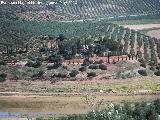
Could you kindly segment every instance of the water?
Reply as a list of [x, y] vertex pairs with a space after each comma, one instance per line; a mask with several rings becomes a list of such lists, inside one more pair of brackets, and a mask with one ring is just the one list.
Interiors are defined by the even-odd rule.
[[42, 116], [52, 117], [56, 115], [57, 115], [59, 114], [51, 113], [31, 113], [27, 114], [19, 113], [5, 112], [0, 112], [0, 118], [36, 118]]
[[0, 118], [21, 118], [22, 117], [20, 113], [14, 113], [4, 112], [0, 112]]

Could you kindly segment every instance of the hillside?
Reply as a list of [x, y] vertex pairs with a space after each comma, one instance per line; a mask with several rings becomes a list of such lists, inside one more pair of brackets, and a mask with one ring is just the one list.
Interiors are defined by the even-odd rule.
[[[11, 116], [14, 119], [19, 119], [27, 117], [28, 120], [33, 118], [38, 120], [51, 119], [55, 117], [59, 117], [66, 120], [107, 119], [112, 120], [159, 120], [156, 118], [160, 117], [159, 100], [152, 102], [148, 102], [160, 98], [160, 41], [159, 37], [160, 21], [160, 0], [68, 0], [40, 0], [43, 4], [37, 4], [13, 5], [9, 3], [14, 0], [8, 0], [6, 4], [0, 4], [0, 119], [10, 119]], [[128, 102], [134, 102], [147, 101], [140, 103], [122, 103], [124, 100]], [[72, 116], [65, 116], [68, 114], [81, 114]], [[92, 110], [94, 113], [85, 114]], [[26, 3], [29, 0], [21, 0]], [[104, 111], [98, 111], [105, 109]]]
[[102, 1], [96, 0], [65, 0], [61, 1], [59, 0], [55, 0], [53, 4], [49, 4], [49, 1], [41, 5], [28, 5], [22, 6], [23, 10], [21, 11], [24, 12], [18, 15], [25, 19], [30, 20], [36, 19], [37, 20], [69, 20], [82, 19], [109, 18], [113, 18], [113, 17], [117, 19], [142, 18], [147, 15], [148, 16], [153, 17], [153, 15], [159, 15], [160, 13], [160, 8], [159, 10], [160, 2], [157, 0], [100, 0]]

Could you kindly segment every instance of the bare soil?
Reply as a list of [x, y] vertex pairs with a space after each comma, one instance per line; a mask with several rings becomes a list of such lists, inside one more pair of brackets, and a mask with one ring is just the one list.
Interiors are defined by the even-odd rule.
[[126, 28], [128, 28], [136, 30], [148, 29], [153, 28], [160, 28], [160, 24], [143, 24], [139, 25], [121, 25], [124, 26]]
[[[33, 96], [2, 96], [1, 95], [0, 100], [1, 111], [6, 112], [18, 112], [26, 114], [28, 113], [39, 112], [63, 114], [72, 114], [85, 113], [90, 110], [87, 104], [84, 103], [82, 99], [83, 99], [83, 96], [62, 96], [64, 97], [58, 96]], [[154, 100], [160, 98], [160, 96], [158, 95], [142, 95], [124, 96], [111, 96], [97, 95], [95, 101], [102, 100], [104, 101], [104, 105], [102, 105], [100, 109], [102, 109], [106, 107], [106, 102], [109, 101], [113, 101], [111, 102], [117, 104], [123, 101], [134, 102], [145, 101], [149, 101]]]
[[153, 30], [146, 33], [146, 34], [152, 37], [154, 37], [160, 39], [160, 30]]

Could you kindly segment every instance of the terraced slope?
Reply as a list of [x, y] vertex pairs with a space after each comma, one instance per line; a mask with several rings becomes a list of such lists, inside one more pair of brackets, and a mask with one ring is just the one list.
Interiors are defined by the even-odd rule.
[[[46, 3], [38, 7], [34, 7], [34, 9], [38, 10], [38, 12], [31, 12], [23, 13], [23, 15], [21, 14], [22, 17], [26, 19], [43, 19], [62, 20], [66, 20], [71, 19], [69, 20], [77, 19], [81, 19], [98, 18], [111, 17], [115, 17], [119, 16], [120, 19], [125, 18], [125, 16], [130, 17], [136, 17], [144, 15], [159, 15], [160, 13], [160, 4], [159, 0], [71, 0], [56, 0], [55, 4], [52, 4]], [[30, 7], [29, 4], [28, 7]]]

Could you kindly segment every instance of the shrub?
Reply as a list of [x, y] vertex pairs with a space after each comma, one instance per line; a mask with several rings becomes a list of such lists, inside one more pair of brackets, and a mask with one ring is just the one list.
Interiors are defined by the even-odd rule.
[[63, 65], [62, 64], [62, 68], [67, 70], [69, 68], [67, 66]]
[[87, 59], [84, 60], [82, 65], [84, 66], [88, 66], [90, 63], [91, 62]]
[[154, 73], [156, 76], [160, 76], [160, 70], [159, 70]]
[[135, 52], [133, 48], [131, 48], [130, 53], [130, 54], [133, 58], [135, 56]]
[[96, 64], [100, 64], [104, 63], [103, 60], [97, 60], [93, 63]]
[[160, 99], [158, 99], [154, 101], [155, 109], [158, 114], [160, 114]]
[[137, 71], [139, 72], [138, 73], [143, 76], [147, 76], [147, 74], [146, 70], [142, 69]]
[[29, 61], [25, 64], [25, 66], [30, 67], [39, 68], [42, 64], [42, 62], [38, 61], [35, 62]]
[[2, 73], [0, 75], [0, 82], [5, 82], [7, 75], [8, 74]]
[[100, 111], [90, 112], [84, 115], [85, 114], [74, 115], [70, 115], [66, 117], [66, 116], [59, 117], [57, 120], [159, 120], [160, 106], [160, 101], [159, 99], [152, 102], [145, 102], [137, 103], [139, 102], [133, 103], [131, 103], [125, 102], [119, 105], [111, 105], [114, 106]]
[[81, 66], [79, 69], [79, 71], [83, 72], [86, 71], [87, 68], [85, 66]]
[[63, 61], [63, 57], [59, 55], [53, 55], [55, 54], [51, 55], [50, 55], [48, 59], [49, 62], [56, 64], [60, 66], [61, 66]]
[[93, 60], [89, 60], [89, 64], [93, 64], [95, 62]]
[[155, 71], [156, 67], [155, 69], [155, 66], [150, 66], [150, 70], [153, 71]]
[[58, 71], [54, 73], [51, 77], [52, 78], [65, 78], [69, 77], [68, 72], [69, 71], [65, 71], [61, 70], [58, 72]]
[[95, 64], [91, 64], [90, 66], [89, 64], [89, 69], [99, 69], [99, 65]]
[[33, 62], [29, 61], [24, 65], [28, 67], [33, 67]]
[[135, 74], [130, 72], [126, 73], [120, 71], [116, 73], [116, 77], [119, 78], [124, 79], [128, 78], [132, 78], [134, 75]]
[[50, 70], [59, 68], [60, 66], [56, 64], [50, 64], [47, 66], [47, 70]]
[[96, 73], [94, 72], [89, 72], [91, 73], [87, 73], [87, 77], [96, 77]]
[[80, 73], [76, 70], [72, 70], [71, 73], [68, 74], [72, 77], [76, 77], [77, 73], [78, 74]]
[[36, 61], [33, 65], [34, 68], [39, 68], [42, 64], [42, 62], [40, 61]]
[[54, 65], [50, 64], [48, 65], [47, 66], [47, 70], [51, 70], [54, 69]]
[[151, 62], [153, 65], [157, 64], [158, 60], [157, 62], [157, 58], [156, 53], [154, 49], [151, 49]]
[[32, 74], [32, 78], [41, 78], [43, 76], [44, 72], [45, 71], [40, 70], [42, 71], [40, 71], [37, 73], [33, 75]]
[[6, 62], [4, 60], [0, 60], [0, 65], [6, 65]]
[[138, 59], [139, 63], [140, 61], [140, 66], [146, 68], [146, 64], [145, 60], [141, 58], [142, 59]]
[[138, 58], [142, 58], [142, 53], [139, 49], [137, 52]]
[[59, 74], [55, 75], [55, 77], [61, 78], [65, 78], [69, 75], [62, 73], [57, 73]]
[[60, 64], [54, 64], [53, 67], [53, 69], [56, 69], [60, 67], [62, 65]]
[[100, 64], [99, 67], [99, 69], [103, 70], [107, 70], [107, 66], [104, 64]]
[[35, 60], [42, 62], [44, 61], [43, 57], [39, 57]]
[[132, 78], [134, 75], [135, 74], [130, 72], [126, 74], [127, 79], [128, 78]]
[[49, 48], [47, 47], [43, 47], [39, 49], [39, 52], [45, 52], [49, 51]]
[[157, 65], [156, 68], [158, 70], [160, 70], [160, 65]]
[[144, 49], [144, 59], [147, 61], [149, 61], [149, 56], [147, 52], [147, 49]]
[[71, 60], [73, 56], [72, 55], [67, 53], [68, 54], [64, 54], [63, 56], [65, 60]]

